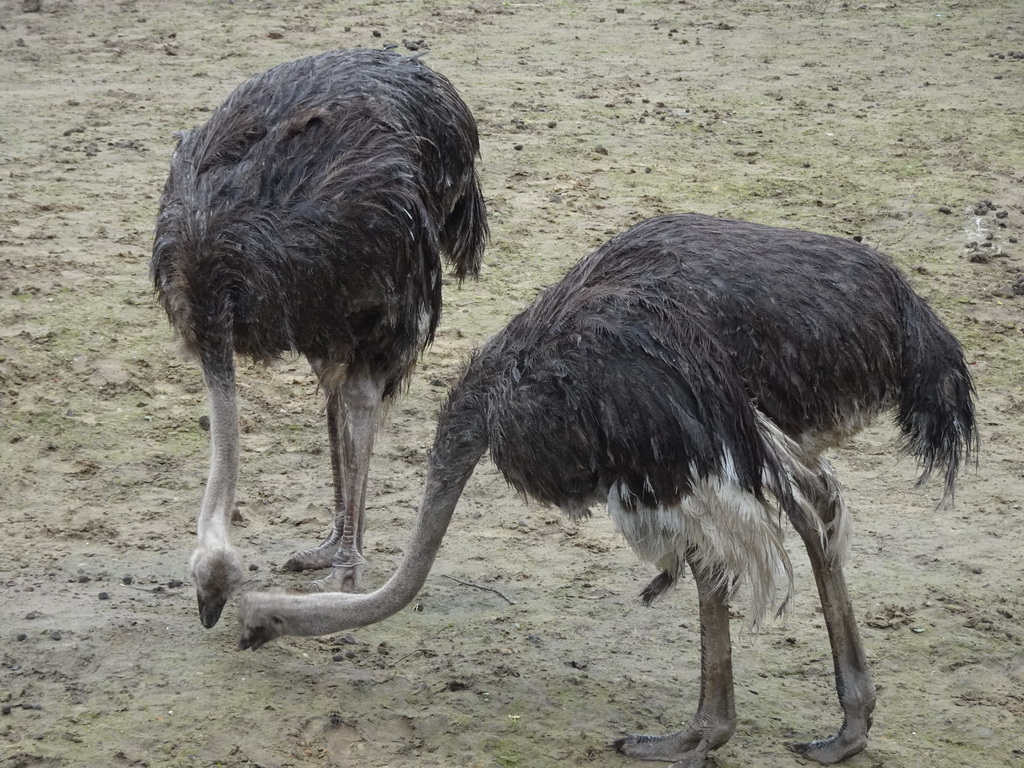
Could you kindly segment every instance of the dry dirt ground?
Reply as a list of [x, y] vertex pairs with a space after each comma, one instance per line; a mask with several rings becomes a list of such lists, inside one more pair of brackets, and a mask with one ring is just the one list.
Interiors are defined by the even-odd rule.
[[[212, 631], [199, 626], [187, 565], [207, 464], [206, 406], [198, 368], [181, 357], [147, 280], [151, 232], [175, 130], [200, 123], [238, 82], [275, 64], [327, 49], [410, 42], [457, 85], [478, 119], [483, 141], [482, 171], [493, 235], [481, 281], [448, 289], [439, 337], [386, 425], [373, 461], [368, 532], [371, 586], [382, 583], [400, 560], [418, 500], [437, 406], [468, 353], [590, 249], [628, 225], [658, 212], [692, 210], [857, 237], [891, 254], [965, 344], [978, 389], [982, 440], [979, 468], [964, 475], [954, 511], [936, 511], [940, 483], [913, 488], [914, 463], [895, 460], [894, 431], [883, 423], [834, 456], [856, 522], [848, 577], [880, 694], [871, 742], [849, 766], [1024, 766], [1024, 538], [1021, 374], [1024, 369], [1024, 10], [1018, 0], [890, 3], [708, 0], [575, 2], [254, 0], [1, 0], [0, 37], [0, 762], [3, 766], [623, 766], [636, 764], [606, 746], [625, 732], [671, 730], [689, 719], [698, 693], [696, 600], [689, 582], [651, 610], [636, 599], [653, 570], [635, 560], [602, 513], [579, 527], [513, 495], [490, 464], [481, 465], [467, 489], [432, 575], [413, 606], [384, 623], [341, 636], [278, 641], [256, 653], [236, 652], [235, 601]], [[303, 359], [240, 371], [244, 436], [236, 540], [250, 565], [250, 587], [302, 584], [275, 567], [324, 533], [330, 492], [322, 401]], [[721, 767], [806, 765], [786, 744], [832, 732], [839, 724], [827, 639], [803, 556], [796, 551], [798, 598], [789, 615], [754, 637], [735, 621], [739, 730], [714, 758]]]

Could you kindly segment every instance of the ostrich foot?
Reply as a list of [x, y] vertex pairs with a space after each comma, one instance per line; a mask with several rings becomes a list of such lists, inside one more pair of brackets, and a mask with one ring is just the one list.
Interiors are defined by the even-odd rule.
[[710, 750], [721, 744], [710, 741], [706, 735], [691, 728], [660, 736], [636, 734], [614, 741], [613, 746], [625, 755], [645, 760], [674, 761], [671, 768], [702, 768]]
[[791, 745], [794, 751], [806, 757], [826, 765], [836, 763], [860, 752], [867, 746], [867, 729], [857, 733], [849, 733], [854, 729], [846, 728], [845, 725], [836, 736], [807, 743]]
[[357, 553], [349, 553], [343, 557], [343, 553], [339, 552], [332, 563], [332, 572], [327, 577], [310, 582], [304, 591], [313, 593], [322, 592], [361, 592], [363, 575], [366, 565], [366, 560]]
[[243, 571], [241, 558], [233, 548], [212, 548], [200, 547], [193, 553], [191, 567], [197, 591], [198, 608], [201, 622], [206, 629], [212, 628], [218, 621], [226, 602], [243, 582]]
[[281, 567], [281, 571], [294, 572], [323, 569], [331, 566], [334, 558], [340, 548], [340, 536], [336, 541], [333, 535], [318, 546], [300, 551], [291, 556]]

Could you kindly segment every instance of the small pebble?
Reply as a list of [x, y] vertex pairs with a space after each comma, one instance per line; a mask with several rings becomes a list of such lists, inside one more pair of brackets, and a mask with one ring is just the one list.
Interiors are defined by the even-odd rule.
[[377, 30], [373, 30], [372, 32], [372, 36], [376, 38], [380, 38], [383, 34], [381, 32]]
[[997, 219], [1004, 219], [1008, 217], [1008, 211], [1004, 210], [997, 211], [995, 215]]
[[97, 594], [99, 595], [97, 596], [99, 600], [108, 600], [110, 597], [109, 593], [105, 591], [103, 591]]
[[514, 150], [519, 151], [521, 151], [524, 147], [524, 145], [520, 144], [515, 144], [514, 146]]
[[10, 705], [4, 705], [0, 711], [3, 715], [7, 715], [11, 714], [12, 708]]
[[598, 145], [594, 150], [597, 154], [604, 155], [608, 155], [608, 150], [604, 146]]
[[556, 127], [558, 122], [554, 121], [550, 121], [547, 123], [547, 127], [552, 129]]
[[27, 639], [27, 635], [24, 633], [19, 633], [16, 637], [17, 641], [21, 642]]
[[940, 206], [938, 209], [939, 212], [945, 214], [950, 214], [952, 213], [952, 209], [950, 207], [946, 206]]
[[133, 584], [133, 577], [130, 575], [126, 575], [122, 577], [122, 584], [129, 585]]
[[204, 415], [199, 417], [198, 424], [201, 430], [206, 431], [210, 431], [210, 420], [208, 416]]
[[259, 570], [259, 566], [258, 565], [253, 563], [248, 566], [249, 571], [251, 572], [255, 572]]
[[52, 640], [59, 641], [62, 639], [62, 632], [58, 630], [51, 630], [50, 637]]
[[32, 611], [28, 613], [23, 617], [27, 620], [32, 620], [36, 619], [39, 615], [40, 614], [36, 611]]

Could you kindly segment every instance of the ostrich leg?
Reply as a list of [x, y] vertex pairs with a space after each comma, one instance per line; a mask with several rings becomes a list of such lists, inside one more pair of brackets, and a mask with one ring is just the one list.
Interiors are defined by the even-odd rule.
[[216, 624], [227, 601], [243, 580], [242, 560], [229, 542], [229, 527], [235, 499], [239, 454], [239, 444], [234, 367], [231, 349], [203, 350], [201, 360], [210, 408], [211, 458], [210, 471], [197, 523], [198, 545], [191, 558], [191, 568], [196, 586], [200, 619], [204, 627], [211, 628]]
[[[828, 557], [818, 529], [807, 520], [791, 514], [791, 521], [804, 542], [816, 580], [832, 650], [838, 696], [844, 713], [844, 720], [837, 734], [828, 738], [795, 745], [794, 750], [823, 764], [836, 763], [865, 749], [875, 703], [875, 692], [860, 635], [853, 611], [841, 565]], [[818, 505], [822, 521], [828, 526], [839, 512], [839, 506], [834, 497]]]
[[721, 573], [696, 567], [692, 558], [688, 555], [687, 560], [693, 572], [698, 592], [701, 627], [701, 682], [698, 709], [687, 728], [663, 736], [631, 735], [614, 743], [617, 749], [630, 756], [648, 760], [674, 761], [672, 768], [699, 768], [704, 765], [709, 752], [727, 742], [735, 730], [736, 718], [733, 685], [727, 587], [721, 583]]
[[[291, 571], [318, 570], [329, 567], [340, 547], [344, 526], [345, 497], [342, 464], [342, 426], [345, 420], [342, 401], [337, 387], [328, 388], [326, 405], [333, 485], [334, 501], [331, 532], [323, 542], [316, 547], [297, 552], [282, 566], [282, 570]], [[321, 366], [314, 364], [314, 369], [319, 376], [322, 370]]]
[[[365, 561], [362, 555], [365, 520], [364, 512], [368, 471], [381, 405], [382, 385], [366, 373], [357, 373], [328, 389], [327, 406], [335, 505], [332, 532], [319, 547], [297, 553], [284, 566], [284, 570], [303, 570], [333, 566], [332, 574], [309, 585], [310, 591], [355, 591], [359, 589]], [[320, 374], [323, 367], [315, 363], [314, 368]]]

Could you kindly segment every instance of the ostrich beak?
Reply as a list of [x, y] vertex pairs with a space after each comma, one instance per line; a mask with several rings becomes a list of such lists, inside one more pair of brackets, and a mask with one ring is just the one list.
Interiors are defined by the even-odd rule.
[[215, 626], [220, 617], [227, 600], [204, 600], [202, 596], [198, 596], [198, 604], [201, 623], [205, 628], [209, 629]]
[[250, 649], [255, 651], [267, 643], [273, 637], [263, 627], [245, 628], [239, 640], [238, 647], [239, 650], [245, 650]]

